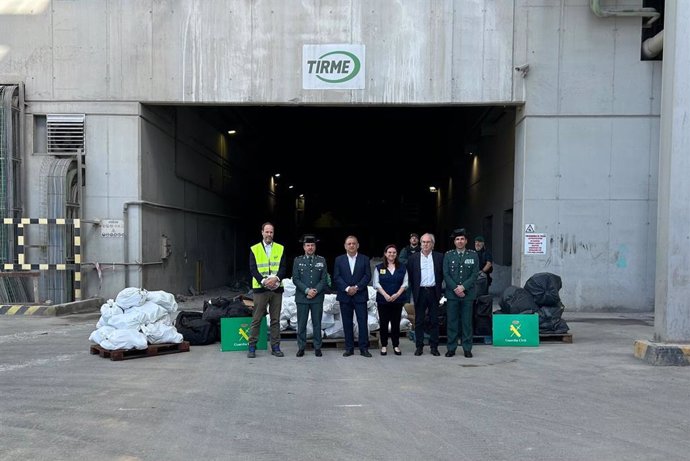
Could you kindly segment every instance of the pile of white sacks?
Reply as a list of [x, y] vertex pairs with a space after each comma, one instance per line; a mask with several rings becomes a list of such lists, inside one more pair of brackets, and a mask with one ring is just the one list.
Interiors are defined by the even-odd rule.
[[[324, 299], [322, 323], [322, 334], [324, 338], [344, 338], [343, 326], [340, 311], [340, 306], [335, 294], [326, 294]], [[281, 311], [280, 322], [281, 331], [288, 330], [297, 330], [297, 309], [294, 296], [296, 288], [291, 279], [282, 279], [284, 288]], [[376, 290], [369, 285], [367, 306], [368, 316], [368, 332], [376, 331], [380, 329], [378, 310], [376, 300]], [[409, 331], [411, 323], [407, 316], [406, 309], [402, 309], [401, 331]], [[310, 314], [307, 324], [307, 337], [312, 339], [313, 333]], [[353, 318], [354, 336], [357, 339], [358, 329], [356, 317]]]
[[115, 300], [111, 299], [101, 306], [101, 316], [96, 325], [97, 329], [90, 334], [89, 340], [108, 350], [125, 349], [146, 349], [149, 344], [178, 343], [183, 342], [183, 336], [177, 331], [173, 325], [174, 314], [178, 308], [174, 295], [163, 291], [148, 291], [142, 288], [129, 287], [121, 291], [117, 296]]

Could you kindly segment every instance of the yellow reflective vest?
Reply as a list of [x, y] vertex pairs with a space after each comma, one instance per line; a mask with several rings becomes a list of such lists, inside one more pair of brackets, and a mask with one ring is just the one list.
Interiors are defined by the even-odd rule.
[[[254, 255], [259, 273], [265, 278], [269, 275], [277, 275], [284, 250], [283, 245], [273, 242], [270, 260], [266, 253], [262, 241], [250, 248]], [[263, 286], [252, 276], [252, 288], [263, 288]]]

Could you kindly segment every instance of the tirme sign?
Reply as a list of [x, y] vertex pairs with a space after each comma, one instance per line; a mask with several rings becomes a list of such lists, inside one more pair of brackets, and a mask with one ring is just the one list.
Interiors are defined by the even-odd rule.
[[330, 44], [328, 45], [303, 45], [302, 67], [303, 77], [303, 89], [365, 89], [365, 46], [349, 44]]

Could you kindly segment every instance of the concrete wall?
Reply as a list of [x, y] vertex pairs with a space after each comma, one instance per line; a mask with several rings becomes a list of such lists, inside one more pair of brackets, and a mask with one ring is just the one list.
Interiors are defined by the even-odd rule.
[[[171, 291], [191, 287], [204, 289], [228, 284], [238, 269], [240, 263], [244, 270], [244, 260], [238, 263], [234, 244], [236, 238], [238, 219], [231, 214], [234, 208], [222, 191], [223, 161], [227, 161], [228, 147], [222, 134], [188, 110], [142, 107], [142, 199], [148, 203], [139, 206], [145, 210], [142, 223], [143, 261], [161, 261], [161, 239], [164, 235], [169, 240], [170, 254], [162, 264], [148, 267], [141, 282], [143, 286]], [[166, 208], [152, 206], [152, 204], [166, 204]]]
[[[87, 167], [84, 182], [82, 210], [82, 219], [89, 221], [108, 219], [123, 220], [123, 203], [139, 199], [141, 179], [139, 167], [140, 161], [138, 103], [113, 103], [105, 105], [95, 102], [56, 102], [38, 101], [30, 104], [27, 113], [27, 132], [25, 136], [27, 147], [23, 168], [28, 172], [27, 181], [24, 185], [25, 195], [25, 215], [31, 217], [41, 217], [43, 212], [41, 189], [36, 183], [40, 177], [41, 166], [49, 157], [43, 152], [36, 152], [33, 143], [33, 116], [37, 114], [58, 113], [87, 114], [85, 122], [85, 162]], [[85, 296], [99, 295], [111, 297], [124, 287], [125, 269], [119, 262], [140, 260], [140, 236], [137, 232], [128, 231], [127, 243], [131, 251], [129, 260], [124, 256], [125, 244], [124, 238], [103, 238], [99, 227], [92, 222], [84, 222], [81, 228], [83, 275], [82, 285]], [[102, 266], [101, 278], [94, 265], [97, 261]], [[34, 234], [33, 244], [39, 243], [38, 234]]]
[[[56, 0], [49, 3], [37, 3], [31, 14], [0, 15], [0, 41], [6, 49], [0, 60], [0, 76], [13, 74], [26, 82], [27, 100], [120, 100], [170, 102], [398, 103], [512, 101], [512, 72], [513, 0], [402, 1], [259, 1], [124, 1]], [[301, 64], [302, 44], [361, 43], [366, 45], [367, 89], [354, 91], [302, 90]]]
[[[640, 18], [599, 18], [593, 15], [586, 2], [524, 2], [516, 7], [516, 63], [529, 63], [529, 74], [515, 80], [516, 92], [524, 94], [526, 104], [519, 113], [516, 132], [515, 208], [513, 283], [521, 285], [534, 273], [548, 271], [562, 275], [564, 286], [561, 294], [567, 307], [574, 309], [611, 309], [652, 310], [654, 295], [654, 262], [659, 118], [660, 62], [640, 62]], [[522, 255], [524, 227], [527, 223], [535, 224], [537, 232], [549, 234], [547, 255]]]

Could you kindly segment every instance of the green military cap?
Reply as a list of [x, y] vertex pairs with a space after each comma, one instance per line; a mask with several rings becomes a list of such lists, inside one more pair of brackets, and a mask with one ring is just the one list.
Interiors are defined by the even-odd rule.
[[299, 241], [301, 243], [315, 243], [319, 242], [319, 241], [314, 234], [304, 234]]

